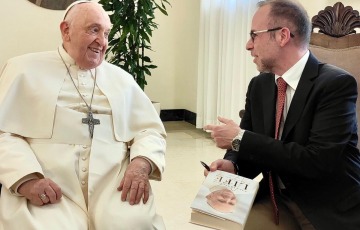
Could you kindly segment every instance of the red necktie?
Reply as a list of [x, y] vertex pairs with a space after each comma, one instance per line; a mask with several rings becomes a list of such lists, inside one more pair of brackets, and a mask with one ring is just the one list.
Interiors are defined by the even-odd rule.
[[[277, 79], [277, 86], [278, 90], [277, 95], [276, 119], [275, 124], [275, 138], [279, 140], [279, 134], [281, 119], [283, 114], [284, 104], [285, 104], [286, 90], [287, 84], [281, 77]], [[278, 225], [279, 223], [279, 212], [276, 201], [274, 191], [274, 187], [272, 175], [272, 173], [270, 170], [269, 175], [269, 180], [270, 194], [274, 212], [275, 223]]]
[[276, 110], [275, 137], [276, 139], [280, 139], [279, 136], [280, 125], [284, 107], [286, 94], [287, 83], [281, 77], [277, 79], [277, 86], [278, 90], [277, 95], [277, 105]]

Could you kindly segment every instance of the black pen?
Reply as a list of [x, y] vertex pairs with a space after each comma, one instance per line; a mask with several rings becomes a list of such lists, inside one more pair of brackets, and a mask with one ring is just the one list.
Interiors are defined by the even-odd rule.
[[205, 163], [202, 161], [200, 161], [203, 166], [205, 167], [207, 171], [210, 171], [210, 167]]

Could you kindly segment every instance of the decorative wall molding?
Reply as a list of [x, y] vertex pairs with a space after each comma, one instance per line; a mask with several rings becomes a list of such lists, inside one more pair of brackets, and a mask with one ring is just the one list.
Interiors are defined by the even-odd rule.
[[43, 8], [54, 10], [64, 10], [72, 3], [76, 1], [77, 0], [27, 0], [30, 2], [34, 4]]

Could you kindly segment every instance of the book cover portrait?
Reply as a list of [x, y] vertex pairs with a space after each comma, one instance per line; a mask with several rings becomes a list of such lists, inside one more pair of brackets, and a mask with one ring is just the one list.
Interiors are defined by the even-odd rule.
[[217, 218], [230, 221], [240, 225], [244, 226], [251, 208], [259, 186], [259, 182], [243, 177], [222, 171], [215, 171], [208, 174], [201, 186], [191, 206], [193, 210], [191, 222], [198, 224], [211, 225], [211, 220], [207, 221], [209, 223], [199, 223], [199, 219], [195, 215], [206, 215], [210, 218]]

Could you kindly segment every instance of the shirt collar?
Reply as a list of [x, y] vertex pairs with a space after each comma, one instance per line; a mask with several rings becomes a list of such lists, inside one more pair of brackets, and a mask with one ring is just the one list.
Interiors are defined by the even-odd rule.
[[[294, 64], [291, 68], [284, 73], [281, 77], [284, 79], [288, 86], [289, 86], [294, 90], [296, 90], [298, 84], [301, 76], [306, 64], [310, 54], [308, 50], [298, 62]], [[275, 76], [275, 83], [280, 76], [276, 75]]]
[[59, 53], [66, 64], [70, 67], [74, 65], [76, 65], [75, 61], [67, 52], [64, 48], [63, 45], [60, 45], [58, 48]]

